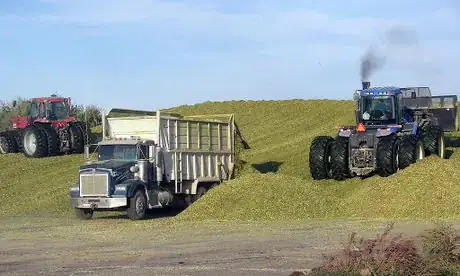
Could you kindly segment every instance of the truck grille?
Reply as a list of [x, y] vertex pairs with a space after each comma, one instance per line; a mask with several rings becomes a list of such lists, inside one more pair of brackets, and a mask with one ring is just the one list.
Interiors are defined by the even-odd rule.
[[84, 173], [80, 174], [80, 196], [108, 196], [109, 177], [108, 173], [91, 172], [89, 173]]

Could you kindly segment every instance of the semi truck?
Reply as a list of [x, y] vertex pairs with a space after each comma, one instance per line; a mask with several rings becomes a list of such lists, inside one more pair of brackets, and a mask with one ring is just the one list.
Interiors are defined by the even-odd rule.
[[224, 182], [233, 178], [235, 174], [235, 144], [238, 139], [244, 140], [235, 122], [234, 114], [226, 114], [187, 116], [167, 112], [131, 110], [116, 108], [102, 114], [102, 140], [95, 144], [84, 145], [85, 164], [79, 167], [77, 184], [70, 189], [70, 204], [75, 210], [77, 216], [82, 219], [90, 219], [95, 211], [125, 211], [131, 220], [143, 219], [148, 209], [161, 208], [178, 204], [186, 207], [195, 202], [211, 189]]

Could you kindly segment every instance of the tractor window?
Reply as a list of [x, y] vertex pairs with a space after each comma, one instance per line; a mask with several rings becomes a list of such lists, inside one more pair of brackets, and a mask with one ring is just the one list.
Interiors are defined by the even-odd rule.
[[46, 106], [47, 118], [51, 120], [64, 120], [68, 118], [69, 114], [68, 115], [68, 110], [66, 104], [63, 102], [53, 102], [51, 103], [47, 103]]
[[396, 119], [395, 104], [393, 96], [366, 96], [362, 98], [361, 102], [362, 118], [365, 121], [390, 121]]
[[38, 103], [34, 102], [33, 101], [30, 105], [30, 109], [29, 113], [32, 118], [36, 118], [38, 117], [40, 112], [39, 105]]

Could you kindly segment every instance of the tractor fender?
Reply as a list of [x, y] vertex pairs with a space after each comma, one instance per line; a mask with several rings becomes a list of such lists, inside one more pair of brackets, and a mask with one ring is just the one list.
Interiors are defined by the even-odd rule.
[[390, 135], [399, 133], [401, 131], [401, 127], [389, 126], [388, 127], [377, 130], [376, 131], [376, 137], [381, 137], [390, 136]]

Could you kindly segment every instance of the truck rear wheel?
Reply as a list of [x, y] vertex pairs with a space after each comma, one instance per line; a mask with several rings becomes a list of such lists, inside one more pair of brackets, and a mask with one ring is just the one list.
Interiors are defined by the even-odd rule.
[[25, 129], [23, 139], [23, 149], [25, 157], [39, 158], [47, 156], [48, 151], [47, 142], [48, 144], [46, 133], [39, 125], [30, 125]]
[[395, 173], [399, 168], [399, 162], [400, 140], [396, 136], [392, 135], [391, 136], [383, 137], [379, 138], [377, 146], [377, 152], [376, 156], [377, 166], [377, 172], [379, 176], [386, 177], [391, 175]]
[[2, 154], [13, 153], [17, 152], [18, 148], [14, 137], [14, 132], [7, 131], [5, 132], [1, 132], [0, 135], [0, 153]]
[[333, 179], [338, 180], [343, 180], [349, 177], [348, 159], [349, 155], [348, 154], [348, 138], [344, 137], [337, 136], [337, 138], [332, 142], [331, 149], [331, 175]]
[[78, 218], [86, 220], [91, 219], [93, 216], [93, 210], [89, 209], [75, 208], [75, 211]]
[[147, 201], [145, 195], [145, 194], [142, 189], [138, 189], [132, 198], [129, 199], [129, 205], [127, 210], [127, 214], [130, 219], [133, 220], [139, 220], [144, 218], [145, 216], [146, 211], [147, 207]]
[[331, 157], [330, 155], [332, 142], [335, 140], [329, 136], [318, 136], [313, 139], [310, 147], [309, 158], [309, 163], [310, 173], [313, 179], [318, 180], [331, 178]]

